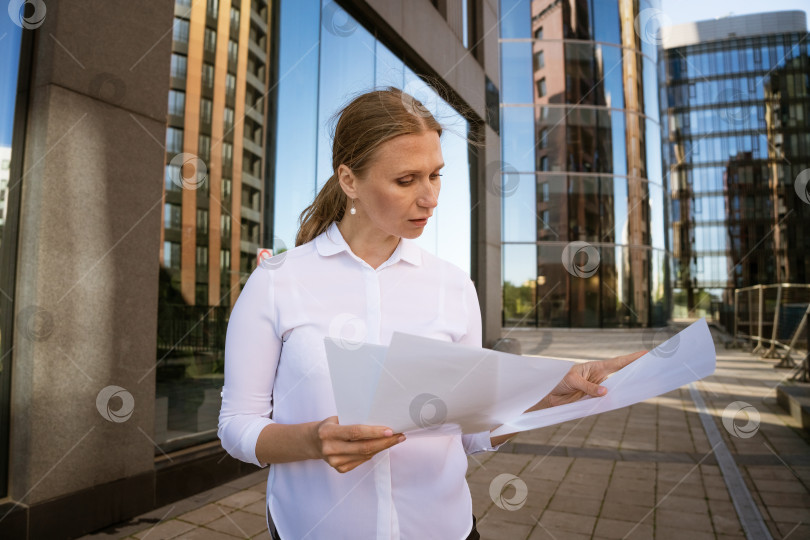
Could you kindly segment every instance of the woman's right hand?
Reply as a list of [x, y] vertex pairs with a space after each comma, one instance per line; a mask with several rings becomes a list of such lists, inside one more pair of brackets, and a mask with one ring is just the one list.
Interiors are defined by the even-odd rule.
[[339, 425], [337, 416], [333, 416], [323, 420], [315, 425], [313, 436], [315, 448], [318, 456], [339, 472], [344, 473], [353, 469], [372, 458], [379, 452], [395, 445], [405, 440], [405, 436], [400, 433], [393, 433], [391, 429], [383, 426], [353, 425]]

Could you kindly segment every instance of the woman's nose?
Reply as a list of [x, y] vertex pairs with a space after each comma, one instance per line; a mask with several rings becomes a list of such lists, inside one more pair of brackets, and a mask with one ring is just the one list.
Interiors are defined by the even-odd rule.
[[425, 187], [423, 187], [422, 191], [418, 200], [419, 204], [424, 207], [435, 207], [438, 203], [438, 199], [439, 187], [432, 184], [428, 181]]

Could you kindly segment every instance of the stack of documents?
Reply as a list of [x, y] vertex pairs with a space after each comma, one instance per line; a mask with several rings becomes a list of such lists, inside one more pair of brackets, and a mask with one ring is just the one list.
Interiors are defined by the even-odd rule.
[[716, 358], [713, 341], [705, 319], [701, 319], [611, 376], [601, 384], [609, 390], [605, 396], [584, 398], [572, 403], [525, 413], [552, 390], [575, 363], [570, 361], [517, 355], [398, 332], [394, 333], [389, 346], [351, 342], [325, 337], [324, 341], [338, 415], [340, 424], [380, 425], [414, 436], [444, 434], [449, 431], [478, 432], [495, 428], [493, 436], [530, 430], [628, 406], [673, 390], [712, 374]]

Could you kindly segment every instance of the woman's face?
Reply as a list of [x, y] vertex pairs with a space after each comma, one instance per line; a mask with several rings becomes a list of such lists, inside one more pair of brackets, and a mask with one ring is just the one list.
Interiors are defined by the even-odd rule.
[[429, 218], [437, 205], [441, 183], [439, 173], [444, 166], [439, 135], [435, 130], [418, 134], [401, 135], [383, 143], [377, 150], [366, 173], [354, 184], [356, 191], [352, 197], [356, 199], [355, 205], [358, 211], [355, 215], [347, 214], [351, 219], [366, 219], [373, 225], [388, 234], [412, 239], [422, 235], [426, 222], [425, 218]]

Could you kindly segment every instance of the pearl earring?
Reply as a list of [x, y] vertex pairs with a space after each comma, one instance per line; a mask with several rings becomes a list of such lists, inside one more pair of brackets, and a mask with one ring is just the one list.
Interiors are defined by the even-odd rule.
[[352, 199], [352, 206], [350, 210], [350, 212], [353, 216], [354, 215], [356, 214], [356, 210], [354, 206], [354, 199]]

